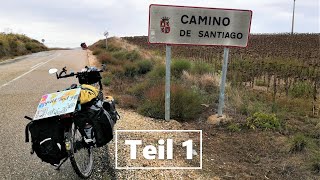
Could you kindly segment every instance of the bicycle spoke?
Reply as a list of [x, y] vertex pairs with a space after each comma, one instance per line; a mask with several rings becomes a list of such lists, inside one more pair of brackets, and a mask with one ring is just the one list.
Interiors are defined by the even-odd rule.
[[86, 145], [81, 134], [77, 128], [73, 126], [72, 131], [72, 152], [73, 156], [70, 159], [76, 173], [80, 175], [82, 177], [89, 177], [92, 171], [93, 161], [92, 148]]

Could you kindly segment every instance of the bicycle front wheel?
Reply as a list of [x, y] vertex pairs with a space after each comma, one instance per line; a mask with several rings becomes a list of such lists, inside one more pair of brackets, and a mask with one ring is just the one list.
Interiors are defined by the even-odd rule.
[[82, 178], [88, 178], [92, 174], [93, 166], [93, 148], [92, 146], [88, 146], [84, 141], [82, 136], [77, 126], [73, 123], [70, 131], [70, 141], [71, 145], [70, 154], [70, 160], [73, 168], [78, 175]]

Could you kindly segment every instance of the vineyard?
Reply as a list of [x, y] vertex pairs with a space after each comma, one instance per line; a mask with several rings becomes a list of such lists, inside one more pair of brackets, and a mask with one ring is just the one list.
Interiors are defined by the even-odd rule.
[[[262, 35], [252, 35], [249, 40], [249, 46], [246, 48], [231, 48], [230, 52], [228, 68], [228, 81], [235, 86], [242, 86], [254, 89], [258, 89], [271, 92], [273, 102], [275, 102], [277, 95], [283, 95], [293, 98], [309, 98], [313, 108], [306, 114], [318, 115], [319, 111], [319, 103], [317, 99], [319, 95], [320, 77], [320, 34], [264, 34]], [[172, 57], [178, 59], [187, 59], [208, 64], [213, 67], [216, 73], [220, 73], [223, 51], [223, 47], [217, 47], [213, 46], [209, 47], [199, 46], [172, 46]], [[151, 50], [161, 55], [165, 54], [165, 45], [152, 45], [148, 43], [146, 35], [138, 37], [126, 37], [125, 39], [129, 42], [137, 45], [145, 49]]]

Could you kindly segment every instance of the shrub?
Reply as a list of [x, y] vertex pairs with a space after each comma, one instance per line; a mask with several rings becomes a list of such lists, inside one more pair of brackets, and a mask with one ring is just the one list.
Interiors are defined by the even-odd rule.
[[117, 60], [113, 58], [111, 54], [107, 52], [102, 52], [104, 53], [100, 53], [97, 57], [100, 62], [106, 64], [118, 64]]
[[126, 59], [132, 61], [136, 60], [141, 59], [141, 57], [138, 51], [136, 50], [132, 50], [134, 51], [130, 51], [126, 53]]
[[159, 80], [160, 79], [164, 79], [164, 78], [166, 74], [166, 67], [163, 65], [157, 65], [152, 71], [148, 73], [148, 77], [150, 80], [151, 81]]
[[[9, 45], [12, 50], [16, 50], [18, 46], [18, 41], [16, 40], [11, 40], [10, 42], [9, 40]], [[34, 48], [38, 46], [38, 45], [34, 43], [35, 44], [31, 44], [35, 46], [32, 48]], [[30, 44], [32, 43], [28, 43]]]
[[112, 53], [113, 57], [119, 60], [126, 60], [126, 53], [128, 52], [124, 51], [117, 51]]
[[240, 114], [248, 116], [250, 112], [250, 110], [248, 106], [248, 103], [242, 103], [242, 105], [241, 103], [239, 107], [238, 107]]
[[129, 95], [125, 95], [120, 97], [120, 102], [118, 103], [122, 106], [120, 107], [127, 108], [131, 108], [135, 109], [137, 108], [139, 103], [138, 102], [138, 98], [134, 96]]
[[110, 71], [114, 76], [120, 78], [118, 77], [123, 77], [125, 75], [125, 71], [123, 67], [118, 65], [114, 66], [109, 66], [109, 68], [108, 68]]
[[27, 42], [25, 46], [28, 51], [33, 51], [31, 50], [36, 49], [37, 45], [36, 43], [32, 42]]
[[174, 61], [173, 62], [171, 66], [172, 74], [172, 75], [178, 78], [180, 78], [182, 74], [183, 71], [187, 71], [191, 69], [191, 63], [189, 61], [183, 60], [176, 60]]
[[207, 92], [210, 92], [211, 93], [218, 89], [217, 87], [219, 87], [219, 82], [218, 82], [216, 77], [211, 74], [204, 74], [200, 76], [199, 81], [199, 87]]
[[[196, 118], [200, 114], [202, 110], [201, 106], [202, 100], [201, 95], [197, 92], [177, 84], [171, 86], [171, 118], [183, 121]], [[163, 119], [165, 114], [165, 94], [164, 85], [159, 85], [151, 88], [146, 91], [145, 95], [145, 99], [143, 103], [139, 106], [138, 110], [141, 114], [152, 117], [157, 118]]]
[[141, 83], [139, 83], [128, 89], [128, 92], [133, 95], [138, 97], [142, 97], [144, 95], [144, 91], [148, 88], [148, 83], [149, 82], [145, 81]]
[[109, 86], [111, 83], [111, 77], [105, 77], [102, 79], [102, 83], [107, 86]]
[[140, 59], [141, 59], [141, 57], [138, 52], [139, 51], [133, 50], [134, 51], [119, 50], [121, 51], [117, 51], [113, 52], [113, 56], [118, 59], [121, 60], [125, 60], [134, 61]]
[[201, 75], [214, 72], [213, 68], [211, 67], [212, 66], [206, 63], [194, 63], [191, 69], [191, 71], [193, 74], [197, 74]]
[[306, 138], [303, 134], [299, 133], [295, 135], [294, 136], [291, 140], [290, 145], [290, 152], [300, 152], [304, 150], [306, 148], [307, 144], [307, 136]]
[[280, 121], [276, 116], [275, 114], [261, 113], [263, 112], [255, 112], [252, 117], [247, 118], [246, 122], [247, 126], [253, 129], [259, 128], [262, 129], [271, 129], [276, 130], [280, 129], [281, 125]]
[[164, 86], [160, 85], [148, 89], [145, 93], [145, 99], [138, 107], [138, 112], [142, 114], [143, 115], [155, 118], [163, 119], [164, 118], [165, 110], [165, 101]]
[[269, 86], [266, 84], [268, 83], [262, 80], [256, 80], [255, 83], [256, 86]]
[[314, 173], [319, 174], [320, 174], [320, 152], [316, 152], [312, 157], [310, 167], [311, 165], [311, 169]]
[[116, 46], [112, 43], [108, 43], [108, 51], [113, 52], [122, 50], [121, 49], [121, 47], [118, 47]]
[[151, 61], [147, 60], [143, 60], [138, 62], [137, 63], [138, 69], [138, 73], [141, 74], [145, 74], [149, 72], [149, 70], [150, 72], [153, 66]]
[[92, 54], [94, 55], [98, 55], [102, 53], [104, 51], [101, 49], [95, 49]]
[[294, 84], [290, 90], [290, 92], [291, 96], [295, 98], [306, 97], [306, 98], [311, 96], [313, 91], [312, 85], [309, 82], [305, 81], [299, 81]]
[[232, 132], [237, 132], [241, 131], [240, 126], [240, 125], [235, 123], [231, 123], [231, 124], [227, 126], [227, 129]]
[[136, 65], [137, 64], [131, 63], [126, 63], [124, 66], [125, 73], [124, 73], [126, 77], [135, 77], [133, 76], [137, 75], [138, 71], [138, 69]]

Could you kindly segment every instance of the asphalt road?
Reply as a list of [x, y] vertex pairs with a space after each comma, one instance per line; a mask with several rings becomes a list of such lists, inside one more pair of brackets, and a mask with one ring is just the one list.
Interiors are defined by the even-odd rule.
[[[48, 74], [48, 70], [53, 67], [59, 69], [66, 66], [68, 70], [78, 71], [87, 64], [87, 56], [86, 51], [80, 50], [67, 50], [63, 51], [57, 51], [43, 52], [22, 57], [15, 60], [6, 61], [5, 63], [0, 63], [0, 133], [1, 137], [0, 152], [0, 179], [79, 179], [73, 170], [69, 161], [64, 164], [59, 172], [50, 165], [41, 161], [35, 154], [30, 154], [31, 143], [25, 143], [25, 137], [24, 130], [28, 120], [22, 118], [26, 115], [33, 117], [36, 111], [36, 108], [42, 95], [66, 88], [73, 83], [77, 83], [77, 78], [69, 78], [57, 80], [55, 76]], [[95, 170], [93, 179], [109, 179], [102, 173], [106, 168], [100, 166], [107, 166], [100, 161], [100, 163], [95, 162]], [[105, 150], [101, 149], [94, 153], [99, 153], [99, 159], [105, 159], [100, 156], [105, 156]]]

